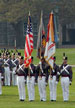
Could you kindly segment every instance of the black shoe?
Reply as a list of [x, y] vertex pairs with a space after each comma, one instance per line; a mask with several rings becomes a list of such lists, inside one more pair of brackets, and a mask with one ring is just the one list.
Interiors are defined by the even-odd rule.
[[29, 100], [31, 102], [35, 100]]
[[25, 101], [22, 99], [20, 99], [20, 101]]
[[63, 101], [66, 102], [68, 102], [68, 100]]
[[49, 100], [52, 102], [53, 102], [53, 100]]

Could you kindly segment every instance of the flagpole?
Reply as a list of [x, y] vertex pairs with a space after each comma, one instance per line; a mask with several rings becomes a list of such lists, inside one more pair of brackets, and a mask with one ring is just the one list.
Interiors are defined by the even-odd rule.
[[16, 52], [16, 37], [14, 41], [15, 50]]
[[51, 76], [51, 66], [50, 69], [50, 81], [52, 79]]
[[[40, 20], [42, 22], [43, 11], [41, 10], [41, 19]], [[41, 60], [41, 45], [40, 45], [40, 60]], [[42, 38], [41, 37], [42, 37], [42, 33], [41, 33], [41, 36], [40, 39], [42, 43]], [[39, 72], [39, 76], [41, 80], [41, 76], [40, 76], [41, 72]], [[41, 43], [40, 43], [41, 44]], [[40, 65], [41, 65], [41, 64]]]
[[[30, 63], [29, 66], [28, 75], [29, 73], [28, 77], [29, 75], [29, 81], [30, 79]], [[30, 28], [30, 20], [29, 22], [30, 11], [29, 10], [28, 22]]]
[[41, 46], [40, 48], [40, 60], [41, 58]]

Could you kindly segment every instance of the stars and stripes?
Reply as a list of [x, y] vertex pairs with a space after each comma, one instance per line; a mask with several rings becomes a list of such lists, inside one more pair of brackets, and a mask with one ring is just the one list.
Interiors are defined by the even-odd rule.
[[32, 30], [31, 17], [29, 12], [28, 20], [27, 31], [26, 38], [25, 49], [24, 53], [25, 55], [25, 62], [24, 60], [25, 66], [29, 66], [29, 65], [31, 62], [31, 54], [33, 50], [33, 34]]

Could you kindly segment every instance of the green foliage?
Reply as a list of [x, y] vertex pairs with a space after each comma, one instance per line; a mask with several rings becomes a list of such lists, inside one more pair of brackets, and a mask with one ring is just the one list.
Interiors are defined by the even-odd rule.
[[39, 17], [41, 9], [42, 10], [44, 11], [44, 17], [47, 18], [48, 18], [49, 14], [52, 11], [50, 10], [54, 10], [57, 15], [59, 16], [59, 20], [61, 24], [65, 24], [67, 23], [74, 22], [75, 16], [75, 0], [0, 0], [0, 21], [7, 21], [17, 23], [23, 19], [28, 16], [29, 9], [31, 12], [32, 17], [36, 16], [36, 14], [38, 19]]

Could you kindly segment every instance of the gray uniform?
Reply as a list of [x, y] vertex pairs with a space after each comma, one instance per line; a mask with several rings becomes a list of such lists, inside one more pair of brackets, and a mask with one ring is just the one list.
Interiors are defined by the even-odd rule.
[[14, 59], [13, 61], [12, 59], [12, 85], [17, 85], [17, 75], [15, 73], [17, 67], [19, 63], [18, 59]]
[[68, 101], [69, 99], [69, 84], [71, 84], [72, 80], [72, 67], [70, 65], [66, 64], [64, 65], [63, 63], [60, 68], [60, 73], [61, 79], [61, 83], [63, 94], [63, 99], [64, 101]]
[[6, 59], [4, 60], [4, 64], [5, 76], [5, 85], [11, 86], [10, 85], [10, 72], [12, 69], [12, 64], [11, 59]]
[[3, 61], [0, 57], [0, 96], [2, 93], [2, 87], [1, 78], [3, 71]]

